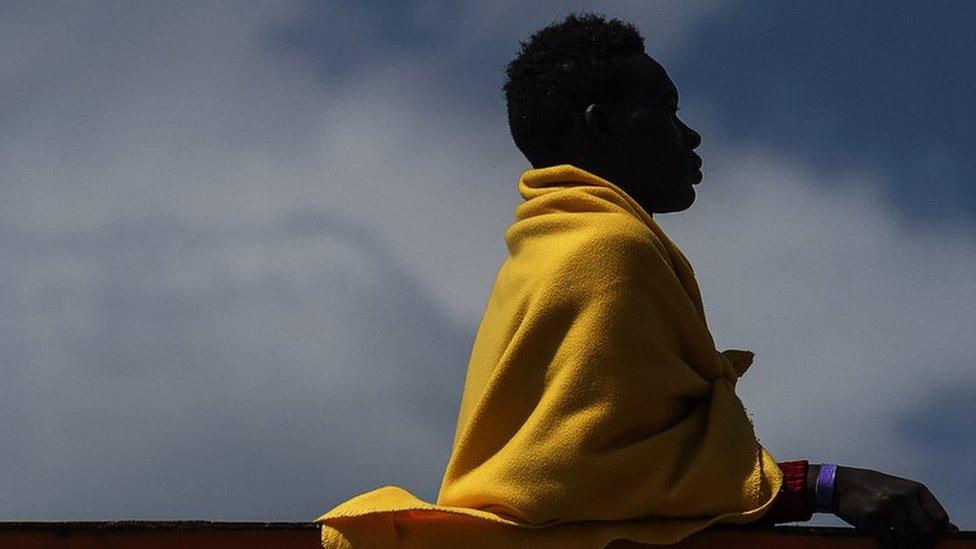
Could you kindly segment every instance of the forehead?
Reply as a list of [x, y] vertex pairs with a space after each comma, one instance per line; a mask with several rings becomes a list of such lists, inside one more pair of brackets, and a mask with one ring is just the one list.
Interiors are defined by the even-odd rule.
[[678, 95], [677, 89], [664, 68], [657, 62], [645, 53], [635, 58], [631, 66], [630, 71], [633, 78], [633, 82], [637, 89], [635, 91], [638, 97], [648, 102], [665, 98], [677, 101]]

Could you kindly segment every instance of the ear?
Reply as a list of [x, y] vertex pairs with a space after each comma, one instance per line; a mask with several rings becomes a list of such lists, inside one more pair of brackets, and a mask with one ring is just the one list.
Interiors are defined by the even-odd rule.
[[586, 131], [589, 136], [596, 141], [602, 143], [610, 143], [615, 139], [612, 131], [609, 118], [609, 113], [605, 107], [595, 103], [589, 105], [585, 110], [584, 115], [584, 119]]

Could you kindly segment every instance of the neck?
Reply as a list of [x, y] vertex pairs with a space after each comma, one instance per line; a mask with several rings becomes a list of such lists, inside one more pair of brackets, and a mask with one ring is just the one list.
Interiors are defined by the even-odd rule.
[[647, 204], [643, 203], [631, 190], [625, 179], [616, 170], [602, 162], [596, 161], [591, 158], [576, 158], [566, 163], [568, 163], [600, 177], [614, 184], [625, 192], [644, 209], [648, 216], [653, 218], [653, 213]]

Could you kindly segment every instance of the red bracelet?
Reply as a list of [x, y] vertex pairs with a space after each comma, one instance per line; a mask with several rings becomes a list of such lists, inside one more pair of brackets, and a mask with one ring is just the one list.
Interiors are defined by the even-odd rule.
[[783, 499], [777, 506], [776, 521], [781, 522], [806, 521], [810, 519], [814, 511], [805, 496], [806, 481], [809, 465], [808, 460], [797, 460], [778, 463], [784, 477], [783, 484], [777, 497]]

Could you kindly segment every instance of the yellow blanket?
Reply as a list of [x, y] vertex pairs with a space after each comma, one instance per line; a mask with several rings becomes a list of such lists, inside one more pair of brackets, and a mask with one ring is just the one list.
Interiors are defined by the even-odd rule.
[[518, 184], [524, 201], [515, 209], [515, 221], [505, 234], [509, 255], [498, 273], [471, 353], [453, 448], [436, 505], [426, 503], [392, 485], [357, 496], [319, 517], [325, 547], [512, 547], [597, 548], [619, 538], [646, 543], [674, 543], [713, 523], [746, 523], [760, 518], [769, 508], [782, 482], [782, 472], [757, 440], [734, 385], [752, 362], [752, 352], [733, 350], [718, 353], [706, 324], [700, 294], [689, 262], [648, 214], [618, 186], [570, 164], [525, 171]]

